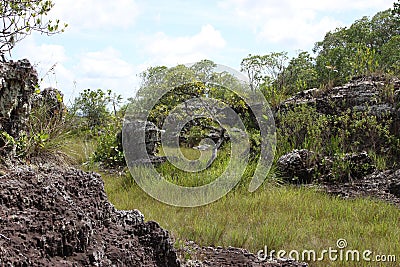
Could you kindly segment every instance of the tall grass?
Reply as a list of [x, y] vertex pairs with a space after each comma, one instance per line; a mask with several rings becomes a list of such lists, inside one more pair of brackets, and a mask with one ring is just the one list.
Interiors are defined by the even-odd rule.
[[[375, 200], [362, 198], [351, 200], [345, 200], [327, 195], [310, 188], [286, 186], [276, 186], [267, 182], [254, 193], [249, 193], [245, 187], [238, 187], [219, 200], [208, 205], [194, 208], [182, 208], [169, 206], [151, 198], [126, 176], [115, 176], [107, 174], [103, 176], [105, 183], [105, 189], [111, 202], [115, 204], [118, 209], [139, 209], [144, 213], [147, 220], [156, 220], [163, 227], [169, 230], [177, 241], [192, 240], [203, 246], [231, 246], [244, 247], [255, 253], [267, 246], [269, 250], [278, 250], [282, 249], [288, 251], [310, 249], [321, 251], [330, 247], [336, 249], [336, 241], [341, 238], [346, 239], [349, 245], [348, 249], [370, 250], [380, 254], [393, 254], [400, 257], [400, 245], [398, 238], [400, 231], [400, 210], [392, 205]], [[312, 262], [310, 266], [371, 266], [370, 263], [362, 262], [351, 263], [347, 262], [331, 262], [327, 259], [322, 262]], [[398, 266], [389, 264], [383, 266]]]
[[[235, 189], [217, 201], [205, 206], [193, 208], [183, 208], [166, 205], [150, 197], [138, 187], [129, 175], [118, 176], [108, 174], [102, 175], [105, 182], [105, 189], [111, 202], [115, 204], [118, 209], [138, 209], [145, 214], [146, 220], [154, 220], [160, 223], [162, 227], [169, 230], [175, 239], [177, 248], [186, 240], [192, 240], [203, 246], [233, 246], [246, 248], [255, 254], [266, 247], [270, 250], [300, 251], [312, 249], [319, 253], [325, 249], [336, 249], [337, 240], [343, 238], [347, 240], [348, 245], [347, 249], [363, 251], [370, 250], [377, 254], [387, 254], [400, 256], [400, 245], [398, 238], [400, 231], [400, 210], [393, 205], [372, 199], [362, 198], [347, 200], [328, 195], [310, 187], [284, 186], [277, 185], [272, 178], [268, 178], [256, 192], [252, 193], [247, 191], [248, 182], [252, 175], [251, 168], [255, 166], [250, 163], [250, 167], [239, 184]], [[166, 163], [158, 167], [159, 172], [165, 175], [166, 179], [184, 186], [192, 186], [200, 183], [195, 183], [196, 179], [203, 179], [203, 182], [212, 179], [204, 175], [195, 177], [190, 174], [173, 170], [170, 164]], [[327, 256], [323, 262], [310, 262], [310, 266], [373, 266], [368, 262], [331, 262]], [[211, 177], [218, 177], [222, 165], [215, 164], [205, 171]], [[194, 157], [197, 152], [187, 150], [183, 153]], [[397, 266], [393, 262], [381, 266]], [[146, 172], [146, 168], [142, 168], [142, 172]]]

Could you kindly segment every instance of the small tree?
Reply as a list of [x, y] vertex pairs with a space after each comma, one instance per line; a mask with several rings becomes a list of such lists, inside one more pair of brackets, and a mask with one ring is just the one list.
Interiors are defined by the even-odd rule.
[[75, 98], [71, 111], [79, 116], [83, 117], [86, 121], [87, 125], [91, 130], [98, 126], [103, 126], [107, 120], [111, 115], [107, 108], [109, 104], [117, 105], [121, 101], [121, 96], [112, 95], [111, 90], [104, 91], [100, 89], [94, 90], [86, 89], [80, 93], [79, 97]]
[[3, 59], [6, 52], [10, 53], [10, 51], [14, 48], [15, 44], [23, 39], [34, 31], [43, 33], [49, 35], [55, 34], [63, 31], [69, 25], [60, 26], [60, 20], [53, 21], [44, 19], [44, 18], [53, 7], [54, 5], [53, 1], [47, 0], [0, 0], [0, 17], [1, 21], [0, 32], [0, 54]]

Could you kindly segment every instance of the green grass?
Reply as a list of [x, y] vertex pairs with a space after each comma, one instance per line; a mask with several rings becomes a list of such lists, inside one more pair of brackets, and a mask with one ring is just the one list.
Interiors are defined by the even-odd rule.
[[61, 149], [62, 151], [63, 152], [74, 160], [76, 164], [81, 165], [87, 163], [95, 149], [95, 141], [92, 139], [88, 139], [73, 137], [72, 137], [68, 139], [65, 139], [64, 144]]
[[[400, 258], [400, 244], [398, 240], [400, 233], [400, 210], [392, 205], [378, 201], [366, 199], [345, 200], [327, 195], [309, 188], [285, 186], [279, 187], [267, 183], [254, 193], [250, 193], [240, 187], [219, 200], [206, 206], [194, 208], [182, 208], [169, 206], [151, 198], [125, 176], [104, 175], [105, 189], [111, 202], [119, 209], [139, 209], [145, 216], [146, 220], [155, 220], [163, 227], [169, 230], [177, 241], [192, 240], [203, 246], [234, 246], [246, 248], [255, 253], [266, 246], [271, 250], [295, 250], [313, 249], [317, 251], [321, 251], [330, 247], [336, 248], [336, 241], [340, 238], [345, 238], [349, 244], [348, 249], [357, 249], [362, 251], [368, 249], [381, 254], [393, 254]], [[326, 261], [317, 263], [311, 263], [311, 266], [371, 266], [371, 264], [330, 262]], [[398, 266], [388, 264], [382, 266]]]
[[[138, 187], [129, 175], [103, 174], [105, 189], [109, 199], [117, 208], [122, 210], [139, 209], [145, 216], [146, 220], [154, 220], [171, 233], [178, 248], [185, 240], [192, 240], [203, 246], [232, 246], [245, 248], [255, 253], [267, 246], [269, 251], [273, 250], [298, 251], [313, 249], [318, 253], [330, 247], [336, 249], [336, 241], [342, 237], [348, 241], [347, 249], [363, 251], [370, 250], [377, 254], [395, 255], [400, 262], [400, 209], [385, 202], [364, 198], [346, 200], [322, 193], [312, 188], [289, 186], [279, 186], [272, 178], [268, 179], [254, 194], [247, 191], [248, 183], [255, 165], [250, 163], [240, 184], [232, 191], [217, 201], [205, 206], [193, 208], [184, 208], [169, 206], [150, 197]], [[168, 163], [160, 165], [157, 169], [171, 182], [186, 186], [195, 186], [212, 181], [218, 176], [225, 165], [228, 154], [222, 151], [216, 162], [200, 175], [181, 171]], [[310, 266], [399, 266], [395, 263], [382, 264], [363, 262], [330, 262], [326, 256], [323, 262], [310, 262]], [[198, 151], [184, 147], [181, 152], [190, 159], [197, 159], [200, 155]], [[88, 149], [78, 149], [85, 146], [77, 143], [75, 150], [83, 159]]]
[[[190, 148], [183, 147], [180, 148], [181, 152], [187, 159], [192, 160], [198, 160], [200, 164], [199, 168], [204, 170], [197, 172], [188, 172], [179, 168], [168, 162], [165, 163], [157, 167], [157, 171], [167, 180], [177, 185], [191, 187], [195, 187], [207, 184], [212, 182], [224, 172], [225, 168], [229, 163], [229, 153], [225, 150], [218, 152], [218, 156], [212, 165], [212, 168], [205, 168], [209, 159], [211, 158], [212, 154], [212, 150], [200, 151]], [[174, 151], [169, 148], [160, 149], [160, 155], [165, 155], [165, 151], [170, 151], [170, 155], [174, 155]], [[192, 169], [189, 163], [182, 165], [188, 169]], [[201, 154], [203, 154], [203, 158], [201, 158]]]

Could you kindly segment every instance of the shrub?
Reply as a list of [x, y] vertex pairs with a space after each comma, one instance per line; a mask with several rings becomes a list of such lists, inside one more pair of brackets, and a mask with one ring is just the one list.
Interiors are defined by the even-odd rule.
[[122, 148], [122, 144], [119, 135], [122, 127], [121, 122], [118, 118], [114, 118], [112, 123], [109, 124], [101, 129], [101, 133], [97, 139], [97, 143], [96, 148], [91, 159], [94, 162], [99, 162], [105, 167], [120, 167], [126, 165], [124, 156]]

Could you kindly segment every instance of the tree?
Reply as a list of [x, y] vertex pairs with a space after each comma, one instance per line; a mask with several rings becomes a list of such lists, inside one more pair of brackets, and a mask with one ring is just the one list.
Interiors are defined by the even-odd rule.
[[94, 129], [95, 127], [104, 125], [107, 120], [110, 116], [110, 114], [107, 108], [108, 104], [118, 104], [122, 97], [116, 95], [112, 95], [111, 90], [104, 91], [100, 89], [94, 90], [86, 89], [80, 93], [79, 97], [75, 98], [71, 111], [81, 117], [85, 118], [87, 124], [90, 129]]
[[398, 0], [396, 4], [396, 1], [393, 6], [392, 13], [392, 15], [399, 19], [400, 15], [400, 0]]
[[317, 80], [318, 76], [317, 72], [315, 68], [315, 59], [308, 52], [300, 52], [298, 56], [291, 59], [286, 69], [285, 73], [285, 86], [289, 94], [295, 93], [299, 91], [318, 86]]
[[[161, 67], [154, 67], [150, 68], [140, 75], [142, 79], [141, 87], [138, 92], [135, 99], [131, 99], [130, 114], [135, 114], [134, 119], [140, 118], [149, 120], [161, 128], [163, 125], [167, 116], [171, 116], [170, 112], [175, 109], [175, 111], [170, 119], [177, 122], [184, 121], [185, 116], [190, 116], [202, 114], [223, 114], [224, 108], [220, 107], [214, 103], [212, 105], [204, 99], [217, 99], [233, 109], [241, 118], [246, 127], [255, 128], [257, 123], [249, 107], [246, 103], [245, 98], [249, 91], [248, 87], [244, 86], [235, 76], [225, 71], [219, 72], [215, 70], [216, 64], [209, 60], [203, 60], [190, 66], [179, 65], [171, 68]], [[186, 123], [179, 134], [185, 141], [187, 145], [195, 145], [198, 140], [210, 133], [210, 131], [222, 133], [223, 129], [220, 125], [206, 116], [202, 116]], [[196, 99], [203, 104], [200, 106], [185, 103], [187, 100]], [[162, 96], [159, 100], [153, 97], [158, 97], [160, 92]], [[146, 110], [142, 107], [151, 108], [151, 110]], [[221, 134], [220, 137], [223, 139], [225, 135]]]
[[255, 91], [263, 81], [264, 77], [263, 68], [263, 61], [262, 56], [249, 54], [248, 57], [243, 59], [241, 63], [241, 71], [246, 73], [248, 77], [251, 89]]
[[251, 89], [256, 90], [262, 84], [269, 86], [276, 82], [277, 87], [282, 87], [283, 81], [278, 81], [279, 76], [285, 69], [286, 64], [288, 59], [287, 52], [273, 52], [262, 56], [258, 55], [250, 55], [242, 60], [241, 65], [241, 71], [246, 72], [249, 79]]
[[197, 62], [190, 67], [190, 68], [194, 73], [197, 80], [202, 82], [205, 84], [209, 83], [212, 79], [212, 75], [217, 65], [212, 61], [210, 60], [202, 60], [198, 62]]
[[394, 58], [391, 56], [399, 54], [397, 48], [398, 37], [400, 34], [400, 21], [396, 16], [396, 11], [389, 9], [378, 13], [371, 18], [365, 17], [354, 22], [350, 27], [338, 28], [335, 31], [326, 33], [324, 40], [316, 43], [313, 51], [318, 54], [316, 60], [316, 68], [318, 72], [320, 83], [325, 84], [332, 82], [339, 84], [348, 81], [353, 75], [364, 75], [378, 71], [389, 72], [399, 68], [393, 66], [397, 61], [391, 60], [388, 65], [386, 60]]
[[4, 54], [11, 51], [17, 42], [19, 42], [34, 31], [50, 35], [62, 32], [69, 25], [60, 26], [60, 21], [45, 20], [44, 18], [54, 6], [53, 1], [47, 0], [0, 0], [0, 17], [2, 21], [0, 31], [0, 55], [4, 58]]

